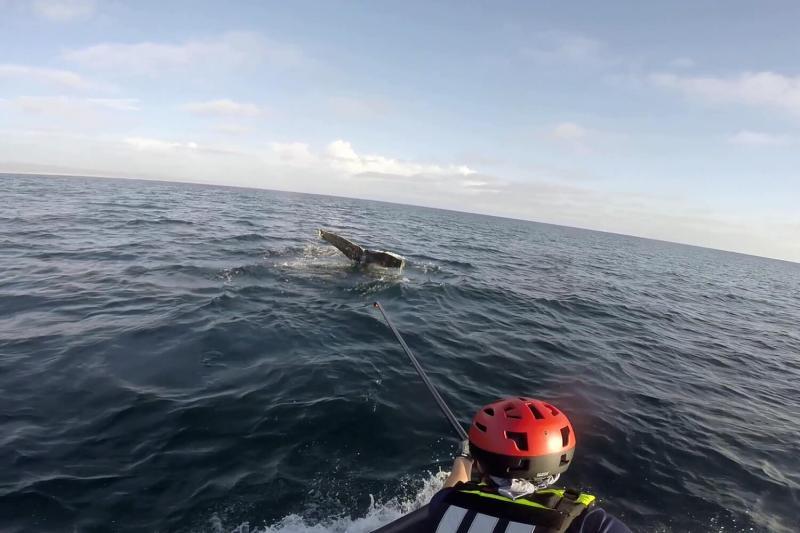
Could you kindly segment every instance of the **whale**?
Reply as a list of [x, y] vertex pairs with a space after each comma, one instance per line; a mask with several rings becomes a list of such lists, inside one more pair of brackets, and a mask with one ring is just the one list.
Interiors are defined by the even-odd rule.
[[381, 250], [370, 250], [354, 243], [345, 238], [334, 233], [323, 229], [318, 229], [319, 237], [326, 241], [335, 247], [351, 260], [360, 265], [377, 265], [386, 268], [402, 268], [405, 263], [405, 259], [401, 256], [392, 252]]

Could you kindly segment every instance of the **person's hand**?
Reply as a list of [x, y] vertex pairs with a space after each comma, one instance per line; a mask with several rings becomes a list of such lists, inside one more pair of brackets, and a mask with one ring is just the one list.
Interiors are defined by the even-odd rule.
[[469, 440], [465, 440], [459, 444], [457, 452], [453, 462], [453, 467], [443, 486], [446, 488], [455, 486], [459, 482], [465, 483], [470, 481], [473, 464], [473, 459], [470, 453], [469, 444]]
[[474, 459], [473, 458], [470, 451], [469, 440], [465, 439], [460, 443], [458, 452], [456, 457], [462, 457], [467, 459], [471, 461]]

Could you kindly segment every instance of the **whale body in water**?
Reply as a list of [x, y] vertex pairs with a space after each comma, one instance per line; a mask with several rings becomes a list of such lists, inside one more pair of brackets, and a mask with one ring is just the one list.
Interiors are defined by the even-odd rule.
[[362, 247], [340, 236], [325, 230], [319, 228], [319, 236], [323, 239], [337, 248], [346, 256], [357, 263], [366, 265], [371, 264], [375, 264], [387, 268], [402, 268], [406, 260], [401, 256], [391, 252], [379, 250], [370, 250]]

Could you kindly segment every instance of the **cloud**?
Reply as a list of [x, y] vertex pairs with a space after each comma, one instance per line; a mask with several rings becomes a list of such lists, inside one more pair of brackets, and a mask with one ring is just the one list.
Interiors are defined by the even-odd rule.
[[81, 90], [98, 89], [100, 85], [88, 80], [82, 76], [74, 72], [67, 70], [37, 67], [14, 64], [0, 64], [0, 79], [10, 81], [32, 82], [49, 86]]
[[[475, 173], [467, 176], [455, 173], [421, 174], [411, 174], [405, 175], [390, 173], [370, 171], [350, 175], [353, 183], [358, 183], [361, 190], [369, 189], [384, 194], [383, 200], [392, 201], [406, 201], [420, 205], [431, 205], [431, 200], [448, 203], [457, 197], [472, 197], [486, 194], [493, 195], [505, 192], [509, 184], [493, 176]], [[458, 209], [457, 205], [453, 204], [445, 206], [454, 209]], [[367, 188], [364, 184], [371, 184]]]
[[200, 146], [194, 142], [182, 142], [166, 141], [158, 139], [138, 137], [129, 137], [122, 140], [125, 144], [139, 151], [145, 151], [166, 152], [176, 150], [197, 150]]
[[83, 101], [90, 105], [121, 111], [136, 111], [140, 110], [139, 104], [139, 100], [134, 98], [88, 98]]
[[309, 144], [299, 142], [281, 143], [271, 143], [269, 147], [276, 162], [314, 174], [354, 178], [361, 183], [384, 183], [388, 186], [433, 188], [441, 192], [469, 194], [490, 193], [502, 185], [501, 181], [492, 177], [478, 174], [475, 170], [465, 165], [457, 164], [443, 165], [439, 164], [407, 161], [376, 154], [362, 154], [356, 151], [350, 142], [339, 139], [330, 143], [323, 149], [315, 152]]
[[[318, 150], [303, 142], [269, 144], [261, 151], [241, 152], [188, 140], [168, 140], [146, 137], [125, 137], [79, 136], [49, 131], [29, 133], [10, 128], [0, 131], [0, 171], [30, 168], [59, 168], [61, 173], [88, 174], [68, 169], [92, 169], [90, 174], [222, 184], [349, 196], [512, 217], [642, 236], [800, 261], [800, 245], [795, 237], [800, 223], [796, 210], [775, 210], [767, 217], [744, 213], [724, 215], [702, 210], [679, 199], [599, 190], [592, 186], [567, 185], [532, 176], [525, 182], [506, 181], [474, 171], [467, 175], [444, 171], [462, 166], [403, 161], [392, 157], [362, 154], [346, 141], [340, 140]], [[396, 165], [408, 165], [403, 174], [368, 172], [353, 173], [361, 169], [336, 166], [339, 161], [394, 161]], [[435, 171], [430, 174], [414, 174], [420, 167]], [[23, 164], [24, 160], [37, 162], [35, 166]]]
[[311, 152], [309, 144], [298, 142], [290, 142], [288, 143], [270, 143], [270, 147], [272, 151], [278, 158], [282, 162], [295, 166], [306, 166], [315, 164], [319, 162], [319, 157]]
[[582, 141], [587, 137], [589, 130], [573, 122], [563, 122], [554, 126], [550, 134], [552, 138], [564, 141]]
[[241, 124], [235, 123], [221, 123], [214, 126], [214, 130], [225, 135], [238, 136], [244, 135], [252, 132], [252, 127]]
[[534, 35], [532, 44], [522, 49], [522, 55], [543, 64], [554, 65], [562, 65], [566, 63], [575, 65], [592, 66], [606, 66], [618, 63], [620, 60], [611, 53], [606, 45], [600, 41], [580, 35], [557, 31], [550, 31]]
[[256, 65], [265, 62], [280, 66], [295, 66], [303, 62], [303, 56], [297, 48], [271, 43], [255, 32], [228, 32], [216, 38], [204, 40], [192, 40], [180, 43], [141, 42], [137, 43], [103, 43], [79, 49], [68, 50], [62, 54], [65, 59], [90, 69], [110, 71], [130, 75], [140, 75], [153, 76], [159, 74], [192, 69], [233, 69]]
[[[612, 149], [625, 140], [627, 136], [618, 132], [588, 128], [580, 124], [568, 120], [554, 125], [540, 134], [540, 138], [547, 140], [554, 144], [575, 154], [584, 156], [600, 151]], [[546, 171], [541, 167], [539, 171], [544, 171], [550, 175], [559, 175], [561, 179], [567, 178], [571, 180], [586, 180], [586, 175], [574, 171], [560, 170]]]
[[351, 174], [372, 173], [386, 174], [402, 176], [427, 175], [453, 175], [468, 176], [476, 172], [465, 165], [448, 165], [424, 164], [404, 161], [379, 155], [358, 154], [349, 142], [342, 140], [336, 140], [328, 145], [324, 154], [324, 160], [333, 167]]
[[210, 155], [217, 157], [222, 156], [226, 157], [247, 155], [238, 150], [223, 146], [216, 146], [203, 144], [193, 141], [177, 141], [146, 137], [127, 137], [122, 140], [122, 144], [139, 152], [170, 157], [175, 157], [177, 165], [181, 163], [180, 157], [183, 155], [190, 155], [199, 157]]
[[265, 110], [256, 104], [243, 102], [238, 102], [228, 99], [219, 99], [203, 102], [191, 102], [180, 106], [183, 110], [199, 116], [206, 116], [234, 118], [252, 118], [263, 114]]
[[96, 7], [96, 0], [34, 0], [32, 4], [32, 8], [37, 15], [46, 19], [57, 22], [66, 22], [88, 18], [94, 14]]
[[296, 142], [286, 143], [270, 143], [271, 151], [282, 161], [294, 165], [316, 166], [329, 170], [336, 170], [348, 175], [368, 174], [386, 176], [409, 177], [423, 175], [448, 175], [469, 176], [476, 172], [465, 165], [442, 165], [404, 161], [380, 155], [358, 154], [351, 143], [340, 139], [329, 143], [322, 152], [314, 152], [308, 144]]
[[359, 119], [380, 117], [385, 114], [390, 108], [389, 104], [384, 100], [371, 98], [361, 98], [342, 96], [336, 96], [329, 99], [331, 109], [339, 116], [350, 119]]
[[742, 130], [728, 138], [728, 142], [732, 144], [744, 146], [786, 146], [798, 143], [798, 139], [787, 135], [769, 133], [746, 130]]
[[48, 117], [56, 117], [72, 119], [85, 119], [99, 112], [117, 111], [128, 112], [140, 110], [138, 99], [122, 98], [79, 98], [64, 96], [39, 97], [35, 96], [20, 96], [2, 102], [2, 104], [20, 112]]
[[800, 115], [800, 76], [787, 76], [765, 70], [764, 72], [749, 72], [728, 78], [708, 76], [680, 76], [672, 74], [654, 74], [650, 76], [650, 81], [657, 86], [681, 92], [688, 96], [712, 103], [733, 103], [784, 111]]

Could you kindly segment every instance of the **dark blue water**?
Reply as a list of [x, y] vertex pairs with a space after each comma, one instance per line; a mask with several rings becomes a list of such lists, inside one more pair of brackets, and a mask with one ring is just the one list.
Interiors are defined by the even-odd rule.
[[[479, 405], [507, 394], [548, 398], [569, 413], [579, 438], [575, 462], [564, 481], [593, 491], [636, 531], [798, 531], [800, 500], [800, 265], [735, 254], [528, 222], [339, 198], [168, 183], [0, 175], [0, 531], [368, 531], [426, 500], [440, 483], [455, 446], [447, 425], [383, 323], [368, 304], [379, 298], [464, 423]], [[333, 228], [358, 241], [397, 251], [410, 260], [403, 272], [358, 269], [314, 234], [318, 227]]]

